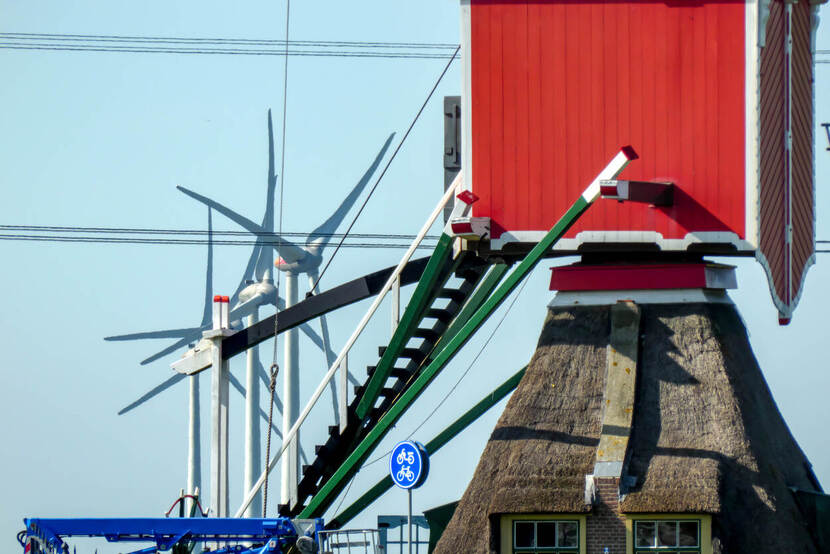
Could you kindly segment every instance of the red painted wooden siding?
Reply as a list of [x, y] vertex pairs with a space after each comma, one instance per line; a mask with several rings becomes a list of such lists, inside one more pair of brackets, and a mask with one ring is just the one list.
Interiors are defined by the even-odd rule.
[[566, 236], [587, 230], [658, 231], [666, 238], [681, 238], [692, 231], [730, 231], [745, 238], [745, 60], [744, 3], [731, 1], [687, 1], [645, 2], [473, 0], [471, 7], [471, 64], [472, 188], [481, 199], [473, 207], [474, 215], [491, 217], [494, 239], [504, 230], [547, 230], [623, 145], [632, 144], [641, 156], [620, 178], [674, 181], [678, 187], [674, 206], [666, 208], [606, 201], [593, 206]]
[[[771, 2], [770, 14], [766, 27], [766, 43], [761, 55], [761, 121], [760, 232], [759, 249], [764, 261], [776, 305], [784, 318], [789, 318], [797, 301], [805, 272], [814, 259], [813, 111], [813, 84], [812, 55], [810, 50], [811, 16], [809, 2], [792, 4], [792, 63], [791, 114], [787, 109], [787, 75], [788, 67], [786, 53], [788, 23], [785, 4], [779, 0]], [[786, 146], [786, 132], [788, 119], [792, 128], [791, 186], [788, 182], [790, 172]], [[787, 226], [792, 223], [792, 244], [787, 241]]]

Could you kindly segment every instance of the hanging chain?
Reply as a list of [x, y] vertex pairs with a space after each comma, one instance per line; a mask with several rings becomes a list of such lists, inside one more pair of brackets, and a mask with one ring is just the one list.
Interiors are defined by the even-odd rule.
[[265, 480], [263, 486], [263, 518], [267, 517], [267, 501], [268, 491], [269, 469], [272, 427], [273, 410], [275, 395], [276, 381], [279, 370], [279, 365], [275, 361], [270, 368], [270, 382], [269, 386], [270, 392], [270, 397], [268, 423], [268, 430], [266, 443], [265, 470]]

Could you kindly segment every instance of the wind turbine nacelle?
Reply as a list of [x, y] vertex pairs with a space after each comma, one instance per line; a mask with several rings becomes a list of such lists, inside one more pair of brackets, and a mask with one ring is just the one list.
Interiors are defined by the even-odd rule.
[[240, 303], [245, 303], [257, 297], [262, 297], [262, 303], [272, 302], [275, 299], [276, 289], [271, 280], [265, 280], [260, 282], [256, 282], [242, 289], [238, 296]]
[[315, 273], [322, 263], [322, 255], [316, 255], [306, 250], [304, 256], [297, 260], [293, 261], [288, 261], [281, 257], [276, 260], [274, 265], [279, 271], [298, 274], [301, 273]]

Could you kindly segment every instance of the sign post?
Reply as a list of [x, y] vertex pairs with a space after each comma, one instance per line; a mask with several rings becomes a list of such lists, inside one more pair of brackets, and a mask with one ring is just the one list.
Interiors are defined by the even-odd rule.
[[389, 465], [391, 478], [396, 486], [407, 490], [408, 496], [408, 553], [412, 554], [412, 489], [420, 487], [426, 480], [429, 470], [429, 458], [425, 447], [420, 443], [408, 440], [397, 444], [391, 452]]

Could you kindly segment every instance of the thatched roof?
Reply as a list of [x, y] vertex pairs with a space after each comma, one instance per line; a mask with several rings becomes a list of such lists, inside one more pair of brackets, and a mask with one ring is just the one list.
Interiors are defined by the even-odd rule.
[[[805, 459], [780, 415], [749, 346], [745, 329], [733, 306], [726, 304], [642, 305], [641, 350], [633, 427], [625, 473], [637, 479], [620, 504], [623, 512], [704, 512], [716, 514], [713, 534], [726, 552], [815, 552], [788, 486], [817, 491], [818, 487]], [[553, 307], [544, 325], [536, 351], [524, 377], [508, 403], [486, 447], [473, 478], [435, 553], [497, 552], [496, 520], [501, 513], [580, 512], [591, 509], [584, 504], [585, 475], [592, 472], [600, 434], [606, 353], [610, 329], [610, 307]]]

